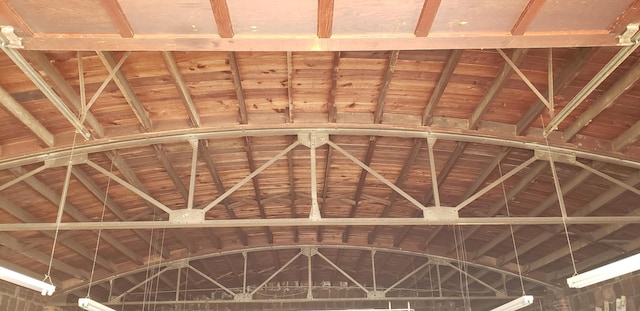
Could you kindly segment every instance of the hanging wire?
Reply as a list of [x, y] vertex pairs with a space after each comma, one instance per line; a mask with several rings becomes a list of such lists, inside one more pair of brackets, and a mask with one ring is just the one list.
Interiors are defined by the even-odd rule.
[[[549, 159], [551, 169], [554, 181], [554, 183], [561, 211], [562, 220], [566, 238], [571, 259], [572, 265], [574, 271], [574, 275], [578, 275], [570, 237], [568, 231], [567, 219], [568, 215], [567, 215], [565, 203], [563, 198], [562, 191], [556, 169], [551, 152], [549, 142], [546, 136], [544, 138], [546, 143]], [[540, 118], [542, 123], [543, 128], [545, 127], [544, 120], [541, 114]]]
[[56, 226], [50, 259], [48, 268], [47, 273], [45, 276], [44, 281], [48, 281], [52, 285], [51, 274], [52, 266], [54, 258], [55, 250], [59, 234], [59, 230], [61, 223], [63, 215], [64, 207], [66, 204], [66, 199], [71, 175], [71, 171], [73, 166], [73, 161], [72, 161], [74, 153], [78, 131], [74, 131], [74, 134], [66, 173], [65, 177], [65, 181], [60, 201], [56, 218]]
[[[153, 248], [152, 248], [154, 241], [154, 235], [155, 231], [153, 227], [151, 230], [149, 241], [149, 246], [147, 260], [147, 267], [146, 271], [145, 280], [146, 280], [153, 274], [150, 274], [151, 264], [151, 260], [150, 260], [152, 253]], [[143, 293], [143, 297], [142, 302], [143, 300], [141, 311], [145, 310], [146, 305], [145, 303], [147, 298], [147, 294], [150, 294], [150, 287], [152, 282], [147, 282], [144, 286], [145, 289]], [[153, 212], [153, 219], [155, 220], [156, 213], [156, 209], [154, 207]], [[149, 288], [149, 291], [146, 289]]]
[[[521, 267], [518, 254], [513, 226], [510, 222], [509, 226], [515, 255], [518, 272], [521, 287], [522, 291], [522, 295], [525, 296], [526, 294], [523, 280]], [[502, 180], [501, 184], [505, 205], [507, 213], [507, 217], [509, 218], [511, 217], [508, 200], [504, 183]], [[500, 162], [498, 165], [499, 174], [501, 179], [503, 175]], [[506, 287], [505, 290], [506, 293]]]
[[[86, 297], [90, 299], [90, 294], [92, 286], [93, 279], [97, 258], [101, 236], [102, 229], [101, 227], [98, 231], [96, 244], [90, 277], [89, 285]], [[111, 177], [108, 177], [106, 188], [103, 200], [103, 204], [100, 221], [101, 225], [103, 222], [106, 209], [106, 203], [109, 198], [108, 197], [109, 190], [111, 181]], [[110, 168], [110, 172], [112, 172], [114, 166], [114, 162], [112, 158]]]

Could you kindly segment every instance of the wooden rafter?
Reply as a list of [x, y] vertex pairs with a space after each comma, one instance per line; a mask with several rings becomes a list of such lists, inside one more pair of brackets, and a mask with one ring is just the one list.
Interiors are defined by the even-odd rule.
[[226, 0], [210, 0], [218, 32], [221, 38], [234, 38], [234, 33], [232, 23], [228, 7]]
[[235, 52], [229, 52], [229, 63], [234, 81], [237, 99], [239, 107], [240, 119], [240, 124], [248, 124], [248, 114], [244, 94], [241, 77], [239, 71], [237, 60]]
[[415, 29], [413, 34], [418, 37], [426, 37], [429, 33], [433, 24], [438, 10], [442, 0], [425, 0]]
[[451, 78], [463, 52], [463, 50], [452, 50], [448, 59], [433, 90], [425, 108], [422, 117], [422, 125], [427, 126], [431, 125], [433, 112], [436, 106], [440, 101], [449, 82]]
[[537, 16], [542, 8], [545, 4], [547, 0], [529, 0], [527, 5], [518, 19], [514, 25], [511, 31], [511, 35], [522, 35], [526, 32], [528, 28]]
[[120, 34], [123, 38], [134, 38], [134, 32], [122, 8], [117, 0], [100, 0], [101, 5], [107, 12], [114, 23]]
[[613, 140], [612, 145], [612, 149], [620, 151], [628, 146], [636, 142], [640, 136], [640, 121], [638, 121], [623, 133], [615, 139]]
[[180, 94], [190, 119], [192, 126], [196, 127], [200, 127], [201, 125], [200, 117], [197, 108], [192, 99], [191, 95], [187, 86], [183, 78], [172, 52], [165, 51], [162, 52], [164, 59], [166, 65], [169, 71]]
[[385, 104], [386, 97], [393, 75], [398, 58], [400, 52], [396, 50], [391, 52], [389, 58], [381, 86], [378, 94], [378, 98], [376, 108], [374, 114], [374, 123], [378, 124], [382, 122], [382, 117]]
[[27, 110], [8, 93], [4, 88], [0, 87], [0, 103], [4, 109], [16, 118], [29, 129], [30, 132], [35, 136], [46, 146], [50, 147], [55, 145], [55, 139], [53, 135]]
[[318, 0], [317, 19], [317, 36], [320, 38], [330, 38], [332, 34], [333, 17], [334, 7], [334, 0]]
[[335, 108], [336, 89], [338, 77], [339, 70], [340, 58], [341, 52], [333, 52], [333, 61], [331, 79], [331, 86], [329, 98], [327, 104], [328, 122], [336, 122], [337, 115], [336, 106]]
[[[358, 182], [354, 196], [354, 203], [350, 210], [349, 217], [351, 218], [355, 217], [357, 209], [361, 203], [362, 193], [365, 186], [365, 182], [367, 175], [367, 171], [364, 169], [362, 169]], [[377, 142], [377, 136], [370, 136], [369, 142], [365, 158], [363, 162], [366, 166], [370, 166], [374, 153]], [[343, 243], [348, 243], [351, 227], [347, 226], [343, 233], [342, 239]]]

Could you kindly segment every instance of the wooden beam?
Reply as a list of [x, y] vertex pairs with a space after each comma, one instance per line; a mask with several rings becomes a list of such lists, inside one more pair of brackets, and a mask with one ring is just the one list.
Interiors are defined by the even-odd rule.
[[428, 36], [438, 11], [439, 7], [441, 3], [441, 0], [425, 0], [415, 29], [414, 34], [417, 37], [424, 37]]
[[238, 102], [240, 117], [240, 124], [248, 124], [248, 114], [244, 94], [242, 83], [235, 52], [228, 52], [229, 59], [229, 63], [234, 81], [235, 89]]
[[34, 36], [34, 33], [30, 26], [26, 23], [22, 17], [17, 13], [13, 7], [9, 2], [9, 0], [0, 0], [0, 10], [3, 14], [9, 21], [15, 29], [23, 30], [28, 36]]
[[382, 117], [385, 104], [386, 97], [393, 75], [398, 58], [399, 54], [399, 50], [394, 50], [396, 51], [391, 51], [385, 72], [385, 73], [379, 92], [376, 108], [374, 114], [374, 123], [378, 124], [382, 123]]
[[[364, 188], [367, 175], [367, 171], [364, 169], [362, 169], [354, 196], [354, 203], [350, 210], [349, 217], [354, 218], [356, 214], [357, 209], [361, 202], [362, 193]], [[373, 156], [377, 142], [377, 136], [371, 136], [369, 142], [365, 158], [363, 162], [366, 166], [370, 166]], [[343, 243], [348, 243], [351, 227], [347, 226], [344, 231], [342, 237]]]
[[[564, 66], [561, 72], [554, 81], [553, 86], [552, 95], [556, 95], [567, 87], [581, 71], [594, 53], [596, 49], [592, 48], [580, 48], [571, 59], [569, 63]], [[529, 109], [521, 118], [516, 125], [516, 135], [523, 135], [533, 122], [544, 110], [546, 107], [544, 103], [538, 99], [531, 105]], [[548, 97], [550, 90], [547, 90], [545, 96]]]
[[221, 38], [234, 38], [234, 33], [229, 11], [226, 0], [210, 0], [210, 1], [218, 32]]
[[197, 127], [201, 127], [201, 122], [199, 114], [190, 94], [189, 90], [185, 82], [178, 66], [172, 52], [165, 51], [162, 52], [166, 66], [169, 71], [180, 94], [190, 119], [192, 126]]
[[640, 120], [632, 126], [619, 136], [612, 142], [612, 148], [617, 151], [621, 151], [628, 146], [636, 142], [640, 136]]
[[287, 99], [288, 101], [286, 117], [285, 123], [293, 123], [294, 119], [293, 110], [294, 110], [293, 105], [293, 55], [291, 51], [287, 51]]
[[[225, 194], [226, 190], [218, 173], [217, 174], [217, 169], [211, 157], [211, 153], [205, 141], [200, 140], [198, 149], [201, 155], [201, 159], [204, 159], [209, 172], [216, 186], [219, 195]], [[230, 219], [238, 219], [234, 211], [231, 207], [229, 203], [228, 198], [225, 198], [222, 203]], [[243, 246], [248, 246], [248, 238], [245, 232], [240, 228], [236, 228], [236, 234], [238, 235], [239, 239]]]
[[332, 34], [333, 17], [334, 7], [334, 0], [318, 0], [317, 23], [317, 34], [318, 38], [330, 38]]
[[448, 59], [441, 73], [428, 101], [422, 116], [422, 125], [427, 126], [431, 126], [433, 112], [436, 106], [439, 102], [455, 70], [463, 52], [463, 50], [452, 50]]
[[117, 0], [100, 0], [101, 5], [105, 9], [118, 30], [121, 37], [126, 38], [134, 38], [134, 32], [122, 8]]
[[167, 174], [170, 178], [175, 186], [175, 190], [181, 195], [185, 203], [185, 206], [187, 206], [189, 192], [187, 188], [180, 177], [168, 156], [162, 147], [162, 145], [154, 144], [152, 146], [155, 151], [157, 160], [159, 160]]
[[554, 47], [618, 46], [618, 39], [614, 33], [603, 33], [600, 29], [585, 33], [557, 32], [540, 33], [533, 36], [513, 36], [508, 32], [498, 34], [481, 32], [472, 36], [465, 36], [463, 41], [457, 33], [441, 36], [430, 36], [421, 38], [409, 37], [371, 37], [365, 36], [355, 37], [351, 36], [324, 38], [301, 36], [282, 37], [258, 36], [243, 36], [231, 38], [214, 38], [207, 36], [182, 35], [162, 37], [138, 34], [133, 38], [128, 38], [65, 34], [65, 36], [40, 34], [36, 37], [23, 37], [23, 45], [30, 50], [100, 51], [227, 51], [271, 51], [275, 52], [298, 51], [335, 51], [358, 50], [384, 51], [393, 50], [465, 49], [485, 49], [500, 48], [504, 49]]
[[8, 93], [5, 89], [0, 86], [0, 103], [5, 109], [8, 112], [12, 115], [28, 128], [30, 132], [38, 138], [38, 140], [48, 147], [55, 146], [55, 141], [54, 136], [27, 110]]
[[[486, 92], [469, 119], [469, 129], [477, 129], [483, 116], [487, 109], [493, 102], [493, 101], [498, 95], [504, 86], [505, 82], [508, 80], [512, 73], [512, 69], [509, 64], [505, 63], [487, 91]], [[516, 49], [511, 56], [512, 63], [518, 64], [526, 53], [527, 49]]]
[[333, 68], [331, 78], [331, 87], [329, 99], [327, 104], [328, 122], [335, 123], [336, 121], [337, 110], [335, 106], [336, 91], [339, 69], [339, 67], [341, 52], [333, 52]]
[[511, 35], [523, 35], [534, 20], [537, 16], [545, 4], [547, 0], [530, 0], [520, 16], [514, 25], [511, 31]]
[[581, 114], [576, 121], [563, 132], [565, 141], [570, 141], [587, 125], [599, 114], [614, 103], [616, 100], [628, 90], [633, 87], [640, 78], [640, 61], [638, 61], [629, 69], [610, 87], [594, 102], [590, 104], [586, 111]]
[[[152, 131], [153, 127], [151, 119], [149, 117], [147, 112], [142, 105], [123, 72], [119, 69], [113, 79], [116, 84], [139, 121], [143, 127], [145, 131]], [[117, 63], [111, 52], [102, 51], [98, 51], [97, 54], [109, 72], [112, 72]]]

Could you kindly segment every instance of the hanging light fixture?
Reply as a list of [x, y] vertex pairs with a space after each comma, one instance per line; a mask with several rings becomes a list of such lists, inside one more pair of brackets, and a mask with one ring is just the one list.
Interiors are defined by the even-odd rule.
[[115, 311], [115, 310], [89, 298], [79, 298], [78, 302], [78, 306], [83, 309], [85, 310], [94, 311]]
[[530, 295], [525, 295], [523, 296], [518, 298], [496, 308], [490, 310], [493, 311], [511, 311], [518, 310], [532, 304], [534, 299], [534, 297]]
[[568, 286], [571, 288], [581, 288], [607, 280], [626, 274], [639, 270], [640, 270], [640, 253], [606, 265], [574, 276], [567, 279]]
[[0, 279], [4, 280], [11, 283], [31, 289], [37, 291], [41, 292], [42, 295], [47, 295], [51, 296], [55, 290], [55, 286], [49, 283], [42, 281], [36, 279], [3, 267], [0, 267]]

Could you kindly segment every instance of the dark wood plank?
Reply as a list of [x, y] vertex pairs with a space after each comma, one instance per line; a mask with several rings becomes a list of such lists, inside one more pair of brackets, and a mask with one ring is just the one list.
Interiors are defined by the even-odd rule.
[[233, 28], [226, 0], [210, 0], [218, 32], [221, 38], [233, 38], [234, 34]]
[[336, 89], [338, 76], [341, 53], [339, 52], [333, 52], [333, 67], [331, 79], [331, 89], [328, 104], [327, 102], [328, 122], [336, 123], [336, 116], [337, 112], [335, 106]]
[[514, 25], [511, 31], [511, 35], [523, 35], [539, 13], [542, 8], [547, 0], [530, 0], [522, 13]]
[[317, 27], [317, 36], [320, 38], [330, 38], [332, 34], [333, 15], [334, 7], [334, 0], [318, 0]]
[[120, 35], [124, 38], [133, 38], [134, 32], [122, 8], [117, 0], [100, 0], [101, 5], [107, 12], [118, 30]]
[[415, 36], [420, 37], [426, 37], [430, 31], [434, 21], [441, 2], [441, 0], [425, 0], [422, 9], [421, 13], [414, 32]]

